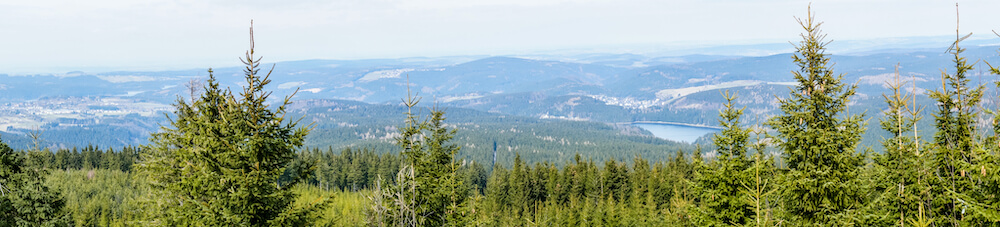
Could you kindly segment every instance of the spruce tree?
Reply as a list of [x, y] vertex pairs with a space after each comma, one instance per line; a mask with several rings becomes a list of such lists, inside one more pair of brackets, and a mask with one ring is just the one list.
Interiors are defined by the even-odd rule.
[[65, 202], [58, 192], [50, 190], [45, 184], [45, 179], [48, 170], [42, 168], [38, 165], [28, 165], [23, 153], [15, 151], [0, 139], [0, 226], [65, 226], [71, 223], [69, 217], [63, 209]]
[[[436, 108], [431, 110], [429, 118], [423, 119], [413, 111], [421, 99], [413, 96], [408, 92], [408, 96], [402, 103], [408, 108], [404, 124], [400, 129], [400, 135], [396, 137], [396, 143], [402, 150], [403, 166], [400, 171], [409, 171], [405, 182], [397, 180], [396, 186], [389, 185], [388, 190], [377, 190], [372, 198], [376, 204], [375, 216], [370, 218], [374, 225], [385, 226], [408, 226], [412, 225], [431, 226], [461, 226], [467, 224], [467, 214], [469, 191], [463, 182], [463, 176], [459, 175], [459, 163], [454, 159], [460, 147], [450, 142], [457, 130], [448, 128], [445, 124], [444, 111]], [[393, 212], [400, 215], [391, 215], [377, 216], [387, 212]], [[392, 201], [379, 199], [378, 198], [394, 197]], [[491, 193], [489, 187], [486, 193]], [[489, 181], [494, 182], [492, 176]]]
[[516, 153], [514, 162], [510, 170], [507, 180], [509, 183], [507, 202], [512, 210], [512, 215], [520, 217], [520, 216], [524, 215], [525, 209], [529, 204], [529, 200], [527, 190], [528, 187], [527, 182], [527, 173], [525, 164], [518, 153]]
[[868, 213], [867, 224], [884, 226], [891, 225], [903, 226], [919, 220], [924, 214], [919, 212], [927, 209], [923, 201], [929, 198], [928, 192], [929, 188], [928, 182], [929, 178], [926, 168], [929, 155], [918, 148], [927, 146], [917, 135], [916, 124], [921, 118], [921, 109], [911, 102], [916, 94], [903, 92], [904, 87], [907, 83], [901, 82], [897, 68], [893, 82], [887, 83], [893, 94], [882, 94], [888, 107], [883, 112], [884, 116], [880, 122], [882, 129], [890, 133], [890, 137], [884, 138], [881, 142], [885, 152], [873, 157], [874, 165], [865, 176], [872, 176], [873, 191], [877, 193], [877, 201], [867, 205]]
[[969, 75], [974, 68], [961, 54], [966, 50], [959, 43], [972, 34], [961, 37], [956, 27], [956, 40], [948, 50], [953, 55], [954, 73], [942, 72], [942, 89], [929, 92], [929, 96], [937, 102], [938, 109], [934, 117], [937, 130], [933, 142], [933, 156], [932, 171], [935, 176], [933, 184], [932, 216], [937, 226], [956, 226], [985, 222], [982, 214], [987, 211], [982, 209], [979, 203], [983, 198], [981, 187], [983, 182], [980, 178], [985, 177], [983, 162], [986, 157], [986, 152], [977, 140], [975, 121], [978, 117], [978, 110], [984, 87], [981, 85], [973, 87], [969, 85]]
[[174, 118], [170, 120], [170, 127], [163, 127], [160, 132], [154, 133], [140, 168], [156, 191], [154, 211], [162, 211], [160, 225], [246, 226], [302, 225], [309, 222], [310, 213], [322, 207], [323, 202], [304, 208], [292, 206], [296, 196], [291, 190], [306, 172], [295, 173], [288, 181], [279, 181], [287, 166], [295, 157], [295, 149], [300, 148], [309, 128], [298, 127], [298, 121], [285, 119], [286, 108], [292, 96], [285, 97], [281, 105], [272, 110], [267, 101], [271, 93], [263, 89], [269, 82], [270, 71], [262, 77], [259, 73], [260, 58], [254, 55], [252, 26], [250, 32], [251, 47], [243, 59], [246, 85], [237, 96], [228, 89], [223, 90], [209, 69], [209, 78], [202, 94], [192, 103], [185, 102], [183, 98], [178, 98]]
[[797, 21], [806, 32], [800, 36], [804, 39], [797, 45], [793, 60], [800, 69], [792, 73], [798, 85], [793, 88], [790, 97], [779, 99], [781, 114], [770, 119], [767, 124], [777, 132], [776, 138], [788, 168], [784, 176], [784, 183], [782, 193], [785, 203], [785, 209], [788, 213], [788, 221], [802, 225], [841, 225], [850, 218], [851, 212], [862, 202], [859, 198], [862, 193], [857, 177], [864, 158], [855, 151], [864, 129], [863, 115], [854, 115], [847, 113], [849, 98], [855, 94], [855, 86], [849, 86], [842, 83], [843, 75], [835, 75], [832, 70], [829, 56], [825, 52], [827, 43], [819, 27], [822, 23], [816, 23], [810, 9], [808, 17]]
[[[988, 110], [992, 118], [990, 125], [992, 135], [987, 138], [983, 145], [987, 150], [980, 169], [980, 173], [983, 177], [984, 184], [980, 187], [983, 189], [984, 199], [981, 203], [982, 210], [987, 211], [995, 211], [986, 215], [995, 222], [1000, 220], [1000, 104], [992, 110]], [[1000, 68], [989, 65], [991, 74], [1000, 76]], [[994, 83], [997, 90], [1000, 90], [1000, 80]], [[997, 100], [1000, 101], [1000, 96], [996, 96]]]
[[707, 164], [697, 179], [697, 187], [701, 194], [699, 214], [699, 219], [702, 225], [711, 226], [718, 226], [741, 225], [746, 224], [752, 212], [742, 193], [743, 183], [749, 181], [745, 172], [750, 164], [746, 156], [750, 131], [740, 126], [740, 121], [744, 108], [737, 109], [734, 105], [735, 96], [726, 91], [724, 95], [726, 101], [724, 109], [719, 112], [719, 123], [724, 129], [713, 136], [713, 143], [717, 147], [715, 161]]
[[753, 219], [747, 222], [747, 226], [773, 226], [781, 223], [774, 217], [778, 199], [776, 193], [777, 189], [773, 181], [776, 170], [773, 159], [764, 153], [765, 148], [765, 144], [758, 142], [752, 146], [755, 151], [751, 165], [744, 173], [748, 179], [743, 184], [743, 197], [750, 208], [752, 212], [748, 217]]

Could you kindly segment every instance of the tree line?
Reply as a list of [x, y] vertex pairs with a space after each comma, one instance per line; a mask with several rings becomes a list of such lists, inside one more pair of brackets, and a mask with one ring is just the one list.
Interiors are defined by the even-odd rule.
[[[376, 207], [369, 215], [370, 224], [378, 226], [449, 225], [521, 226], [530, 225], [586, 226], [596, 225], [767, 226], [971, 226], [1000, 224], [1000, 148], [998, 110], [981, 110], [984, 86], [969, 86], [968, 73], [974, 68], [962, 55], [960, 32], [950, 49], [955, 68], [942, 73], [942, 87], [927, 94], [936, 101], [934, 138], [922, 138], [915, 124], [923, 115], [924, 108], [916, 105], [913, 92], [907, 92], [897, 73], [895, 81], [888, 83], [893, 93], [884, 95], [887, 105], [879, 126], [891, 135], [881, 140], [885, 153], [875, 153], [858, 145], [866, 129], [865, 114], [847, 111], [857, 85], [843, 83], [843, 74], [835, 74], [826, 49], [825, 35], [810, 11], [809, 17], [798, 20], [804, 31], [792, 59], [800, 69], [792, 73], [797, 83], [778, 103], [781, 113], [759, 126], [746, 127], [741, 121], [744, 109], [733, 105], [738, 95], [725, 93], [727, 103], [718, 118], [724, 130], [713, 137], [715, 157], [706, 159], [697, 151], [688, 162], [681, 154], [672, 162], [650, 164], [638, 157], [631, 165], [611, 160], [600, 166], [580, 158], [559, 168], [549, 163], [536, 163], [530, 166], [517, 157], [511, 167], [495, 166], [483, 192], [455, 197], [453, 191], [462, 187], [452, 181], [441, 182], [415, 177], [422, 162], [404, 162], [415, 167], [401, 169], [394, 182], [384, 189], [378, 185], [370, 198]], [[425, 201], [419, 196], [425, 193], [445, 193], [445, 201]], [[451, 200], [451, 206], [422, 213], [426, 207]], [[976, 121], [982, 114], [995, 119], [983, 128]], [[456, 167], [449, 172], [433, 172], [433, 176], [454, 176]], [[446, 188], [431, 192], [420, 191], [428, 185]], [[445, 154], [453, 149], [431, 149], [433, 154]], [[1000, 76], [1000, 70], [990, 65], [990, 72]], [[429, 140], [438, 143], [442, 138], [431, 136]]]
[[[983, 110], [984, 85], [970, 86], [968, 73], [975, 68], [962, 55], [960, 32], [950, 49], [955, 68], [942, 72], [942, 88], [927, 93], [935, 102], [933, 138], [922, 138], [916, 125], [926, 110], [913, 101], [915, 95], [897, 75], [884, 99], [887, 105], [878, 125], [889, 134], [881, 140], [884, 153], [875, 153], [859, 145], [866, 128], [865, 113], [851, 113], [848, 108], [857, 86], [843, 82], [843, 74], [835, 74], [826, 48], [825, 36], [811, 13], [798, 21], [804, 30], [792, 59], [800, 69], [791, 73], [797, 84], [778, 103], [781, 112], [760, 126], [743, 123], [744, 108], [735, 105], [738, 93], [722, 93], [727, 102], [717, 118], [724, 130], [714, 135], [709, 157], [698, 147], [691, 155], [677, 151], [671, 159], [648, 160], [641, 158], [595, 162], [593, 158], [577, 155], [565, 163], [527, 162], [517, 153], [510, 165], [462, 160], [457, 155], [462, 148], [454, 142], [457, 129], [446, 125], [445, 110], [433, 108], [426, 117], [413, 112], [421, 98], [407, 95], [405, 120], [394, 140], [398, 153], [365, 149], [323, 150], [301, 148], [310, 128], [284, 116], [290, 96], [273, 109], [268, 103], [268, 74], [259, 74], [259, 58], [254, 58], [251, 28], [251, 47], [244, 57], [246, 86], [238, 92], [220, 88], [210, 70], [209, 79], [200, 94], [189, 101], [179, 98], [171, 124], [152, 136], [152, 144], [141, 148], [101, 151], [95, 147], [52, 152], [36, 150], [17, 152], [0, 142], [0, 225], [37, 226], [74, 225], [132, 225], [295, 226], [323, 224], [332, 219], [356, 221], [339, 225], [402, 226], [601, 226], [605, 225], [656, 226], [968, 226], [1000, 225], [1000, 110]], [[125, 194], [77, 193], [88, 189], [69, 187], [66, 182], [92, 185], [109, 184], [105, 190], [129, 191]], [[343, 206], [349, 200], [353, 212], [330, 218], [330, 206]], [[81, 197], [105, 202], [82, 206]], [[1000, 76], [1000, 68], [987, 65], [992, 73]]]
[[26, 158], [33, 159], [33, 162], [40, 163], [38, 167], [43, 168], [59, 170], [83, 170], [100, 169], [117, 170], [125, 172], [129, 172], [140, 156], [142, 152], [142, 147], [128, 146], [117, 149], [113, 148], [102, 149], [96, 146], [91, 145], [82, 148], [58, 149], [56, 151], [42, 150], [23, 150], [23, 154]]

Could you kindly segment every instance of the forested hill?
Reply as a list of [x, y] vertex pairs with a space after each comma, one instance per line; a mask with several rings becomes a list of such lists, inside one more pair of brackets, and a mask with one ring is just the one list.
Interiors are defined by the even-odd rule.
[[[497, 163], [511, 164], [517, 152], [528, 162], [541, 162], [564, 163], [571, 160], [578, 153], [599, 161], [610, 159], [619, 160], [631, 160], [638, 155], [651, 160], [666, 160], [679, 151], [691, 152], [695, 146], [656, 138], [646, 131], [633, 126], [604, 123], [516, 116], [455, 107], [440, 107], [447, 111], [446, 122], [449, 127], [458, 129], [459, 133], [455, 139], [456, 144], [462, 146], [459, 156], [467, 160], [492, 164], [495, 147]], [[307, 147], [339, 150], [345, 148], [369, 148], [381, 153], [398, 153], [400, 149], [394, 145], [394, 136], [398, 135], [398, 127], [403, 125], [405, 107], [401, 105], [383, 104], [371, 104], [348, 100], [313, 99], [296, 101], [289, 107], [293, 120], [302, 117], [302, 125], [314, 124], [315, 128], [309, 135], [305, 143]], [[94, 145], [101, 148], [118, 148], [122, 146], [146, 144], [150, 132], [160, 131], [160, 125], [168, 123], [165, 115], [156, 117], [126, 116], [116, 120], [107, 118], [103, 124], [80, 127], [50, 127], [34, 132], [40, 134], [39, 146], [53, 150]], [[28, 149], [34, 147], [34, 141], [30, 136], [31, 130], [20, 133], [2, 133], [3, 140], [17, 149]], [[426, 106], [416, 112], [430, 112]], [[433, 105], [433, 100], [427, 100], [426, 105]]]
[[[201, 84], [191, 79], [189, 102], [182, 95], [172, 108], [138, 98], [109, 97], [45, 99], [4, 106], [2, 129], [22, 134], [10, 141], [35, 143], [34, 148], [15, 151], [0, 140], [0, 226], [150, 226], [731, 226], [1000, 226], [1000, 108], [993, 100], [1000, 83], [989, 84], [966, 58], [958, 36], [948, 58], [921, 55], [902, 67], [920, 71], [892, 71], [884, 65], [847, 57], [836, 59], [826, 54], [824, 36], [811, 14], [798, 22], [805, 30], [790, 61], [799, 68], [782, 78], [765, 79], [779, 55], [744, 60], [762, 60], [712, 69], [696, 65], [639, 67], [631, 70], [605, 66], [499, 57], [483, 59], [437, 69], [379, 69], [345, 81], [362, 96], [406, 97], [399, 105], [312, 98], [273, 100], [269, 77], [260, 74], [251, 36], [241, 88], [227, 89], [233, 78], [220, 71]], [[714, 120], [722, 127], [708, 147], [665, 141], [632, 126], [599, 121], [662, 120], [662, 116], [683, 117], [688, 115]], [[136, 141], [137, 135], [151, 138], [148, 146], [105, 149], [97, 148], [42, 150], [38, 134], [57, 135], [71, 133], [83, 141]], [[630, 71], [638, 78], [630, 87], [647, 96], [588, 93]], [[490, 84], [539, 90], [498, 90], [476, 86], [452, 95], [434, 92], [451, 91], [464, 82], [447, 77], [449, 70], [469, 75], [474, 85]], [[303, 81], [275, 81], [276, 88], [322, 95], [324, 89]], [[155, 116], [166, 110], [175, 116], [167, 129], [151, 133], [131, 133], [158, 130], [149, 123], [167, 119]], [[938, 68], [933, 64], [954, 66], [954, 70], [941, 70], [940, 85], [922, 71]], [[138, 131], [90, 130], [102, 125], [137, 127]], [[420, 80], [400, 82], [402, 72], [414, 72]], [[857, 65], [834, 71], [833, 66], [840, 60]], [[146, 77], [109, 77], [111, 81], [148, 79]], [[1000, 75], [1000, 68], [988, 66], [989, 76]], [[859, 69], [857, 78], [838, 73]], [[747, 69], [740, 75], [718, 70]], [[23, 126], [42, 126], [39, 130], [25, 131]], [[868, 152], [876, 145], [885, 152]], [[592, 76], [584, 71], [610, 73]], [[704, 137], [695, 144], [709, 144]], [[39, 115], [24, 110], [41, 110]]]
[[[468, 109], [531, 118], [555, 118], [610, 123], [637, 121], [662, 121], [709, 125], [717, 124], [716, 116], [723, 103], [720, 93], [727, 90], [739, 93], [738, 103], [747, 108], [746, 124], [759, 124], [778, 113], [777, 98], [787, 96], [794, 64], [790, 61], [789, 44], [763, 45], [776, 54], [761, 56], [725, 55], [709, 49], [697, 55], [678, 56], [604, 53], [520, 56], [471, 56], [366, 60], [307, 60], [276, 63], [272, 76], [274, 97], [280, 97], [299, 90], [293, 101], [316, 99], [334, 99], [353, 100], [371, 104], [393, 104], [403, 97], [408, 83], [428, 101], [443, 107]], [[55, 149], [87, 146], [114, 147], [144, 144], [166, 119], [162, 113], [171, 111], [177, 98], [189, 99], [189, 85], [198, 86], [207, 76], [207, 67], [200, 69], [166, 71], [70, 72], [62, 74], [16, 75], [0, 74], [0, 133], [14, 148], [23, 149], [33, 145], [28, 135], [33, 129], [41, 132], [42, 146]], [[849, 49], [831, 57], [836, 71], [845, 74], [844, 81], [858, 85], [848, 111], [855, 113], [867, 112], [869, 127], [862, 144], [879, 151], [880, 130], [871, 119], [879, 119], [885, 106], [882, 96], [893, 79], [894, 67], [898, 62], [901, 81], [911, 84], [921, 106], [931, 106], [933, 102], [926, 94], [941, 87], [940, 70], [950, 68], [949, 54], [943, 52], [949, 43], [931, 40], [932, 45], [912, 46], [896, 43], [883, 47], [854, 48], [850, 45], [836, 47], [831, 50]], [[1000, 62], [993, 40], [972, 38], [962, 56], [981, 60], [970, 74], [971, 84], [988, 85], [984, 94], [995, 94], [995, 77], [984, 71], [988, 67], [981, 62]], [[213, 69], [222, 87], [241, 86], [241, 67], [219, 67]], [[358, 123], [399, 120], [399, 114], [357, 118]], [[924, 118], [918, 125], [927, 136], [932, 135], [931, 118]], [[996, 101], [987, 98], [983, 103], [985, 109], [994, 108]], [[313, 145], [327, 146], [333, 143], [313, 143]], [[744, 49], [757, 47], [738, 46], [730, 48]], [[885, 51], [873, 48], [896, 48]]]
[[[532, 118], [491, 113], [455, 107], [442, 107], [447, 113], [447, 127], [459, 130], [453, 142], [462, 147], [457, 157], [482, 163], [493, 163], [495, 150], [497, 163], [510, 165], [518, 152], [526, 162], [547, 162], [560, 164], [572, 161], [576, 153], [601, 162], [605, 160], [630, 161], [639, 156], [649, 160], [667, 160], [674, 157], [677, 151], [692, 152], [694, 145], [664, 140], [654, 137], [647, 132], [632, 126], [592, 122]], [[338, 150], [349, 147], [358, 149], [369, 148], [379, 152], [397, 153], [402, 149], [395, 145], [395, 137], [400, 132], [397, 128], [403, 125], [406, 107], [401, 105], [371, 104], [353, 101], [325, 100], [300, 100], [290, 106], [290, 117], [302, 117], [302, 124], [313, 123], [315, 127], [306, 139], [306, 147]], [[413, 111], [428, 114], [430, 109], [423, 107]]]

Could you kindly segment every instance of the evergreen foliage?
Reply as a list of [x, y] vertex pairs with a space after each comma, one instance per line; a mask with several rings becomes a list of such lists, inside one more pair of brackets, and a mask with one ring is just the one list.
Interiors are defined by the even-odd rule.
[[428, 119], [420, 119], [419, 115], [411, 111], [419, 103], [419, 99], [410, 95], [403, 102], [409, 108], [406, 114], [405, 125], [400, 128], [400, 134], [396, 139], [396, 143], [402, 150], [401, 154], [403, 162], [395, 183], [383, 190], [379, 184], [371, 198], [375, 204], [374, 217], [369, 218], [373, 225], [382, 226], [409, 226], [413, 225], [428, 226], [464, 226], [467, 220], [465, 214], [470, 188], [463, 185], [463, 178], [459, 171], [459, 165], [454, 158], [460, 147], [449, 142], [457, 131], [445, 125], [444, 110], [432, 109]]
[[789, 97], [778, 100], [783, 113], [769, 120], [768, 125], [775, 129], [787, 168], [784, 178], [782, 194], [790, 222], [800, 225], [845, 225], [851, 221], [851, 212], [864, 202], [860, 198], [863, 193], [861, 183], [857, 177], [864, 159], [856, 151], [861, 135], [864, 131], [863, 115], [853, 115], [846, 112], [849, 98], [854, 95], [856, 86], [849, 86], [842, 83], [843, 75], [834, 75], [825, 48], [828, 43], [824, 41], [825, 36], [821, 31], [810, 10], [808, 17], [798, 21], [805, 31], [793, 59], [800, 69], [792, 73], [797, 83]]
[[65, 202], [59, 193], [45, 185], [45, 178], [48, 172], [39, 165], [27, 163], [24, 153], [16, 152], [5, 143], [0, 140], [0, 226], [66, 226], [69, 222], [69, 217], [64, 210]]
[[[140, 167], [148, 177], [149, 182], [157, 192], [153, 194], [156, 205], [152, 209], [163, 209], [161, 224], [170, 225], [245, 226], [300, 225], [310, 222], [309, 213], [322, 207], [321, 201], [311, 208], [293, 209], [295, 195], [291, 189], [300, 181], [301, 177], [294, 177], [288, 181], [279, 182], [279, 178], [296, 155], [294, 151], [301, 145], [309, 129], [297, 126], [297, 122], [284, 119], [285, 108], [290, 102], [290, 96], [285, 98], [283, 103], [273, 111], [267, 103], [270, 93], [263, 89], [268, 83], [270, 74], [259, 76], [259, 59], [254, 56], [253, 35], [251, 26], [251, 47], [243, 59], [246, 85], [237, 97], [227, 89], [223, 91], [209, 69], [209, 79], [201, 96], [189, 104], [179, 97], [176, 104], [175, 119], [171, 119], [171, 127], [164, 127], [161, 132], [152, 135], [151, 143]], [[297, 176], [305, 175], [304, 171]]]
[[[983, 212], [985, 217], [995, 223], [1000, 219], [1000, 209], [1000, 106], [988, 111], [992, 117], [990, 125], [992, 135], [988, 136], [983, 145], [987, 153], [983, 159], [980, 167], [983, 183], [980, 187], [984, 194], [979, 202], [982, 211], [995, 211], [993, 212]], [[989, 65], [991, 74], [1000, 76], [1000, 68]], [[1000, 89], [1000, 80], [994, 84], [999, 91]], [[996, 96], [996, 101], [1000, 101], [1000, 96]]]
[[773, 182], [777, 173], [773, 160], [763, 153], [763, 143], [759, 143], [753, 146], [756, 151], [751, 165], [745, 173], [749, 179], [743, 183], [743, 193], [744, 199], [750, 208], [752, 213], [747, 217], [752, 219], [745, 225], [750, 226], [778, 226], [781, 222], [775, 215], [778, 209], [780, 199], [776, 193], [778, 189]]
[[[360, 149], [346, 148], [335, 154], [332, 147], [324, 151], [314, 148], [301, 151], [293, 163], [302, 163], [305, 168], [305, 164], [316, 163], [314, 168], [305, 179], [305, 183], [316, 186], [325, 190], [352, 191], [358, 191], [372, 188], [376, 182], [379, 176], [389, 177], [394, 175], [400, 170], [400, 156], [390, 153], [379, 154], [368, 148]], [[286, 177], [290, 177], [295, 171], [286, 171]], [[392, 184], [392, 177], [387, 179]]]
[[700, 201], [699, 224], [706, 226], [723, 226], [748, 224], [752, 212], [750, 205], [743, 195], [743, 184], [750, 181], [747, 171], [751, 164], [746, 155], [749, 145], [750, 130], [742, 128], [740, 121], [744, 108], [737, 109], [734, 105], [735, 96], [727, 92], [723, 95], [727, 102], [719, 115], [719, 123], [724, 129], [713, 136], [713, 142], [716, 147], [715, 160], [707, 165], [697, 179], [698, 189], [701, 195]]
[[935, 177], [933, 182], [931, 208], [932, 216], [936, 225], [947, 226], [967, 225], [973, 223], [982, 223], [987, 220], [983, 215], [989, 212], [996, 216], [996, 210], [986, 210], [976, 202], [984, 196], [983, 191], [978, 189], [985, 174], [983, 163], [987, 153], [977, 140], [975, 121], [978, 117], [977, 109], [982, 97], [984, 87], [981, 85], [973, 87], [969, 85], [969, 75], [974, 68], [961, 54], [965, 49], [959, 45], [964, 38], [960, 38], [956, 28], [956, 40], [948, 51], [953, 55], [954, 73], [942, 72], [942, 89], [929, 92], [929, 96], [937, 101], [938, 111], [934, 114], [937, 131], [934, 136], [932, 170]]
[[[534, 137], [549, 125], [579, 129], [567, 138], [594, 132], [609, 132], [622, 129], [613, 127], [584, 130], [601, 124], [579, 123], [540, 124], [526, 130], [505, 127], [510, 122], [530, 121], [524, 117], [497, 120], [485, 130], [508, 132], [465, 136], [457, 132], [474, 126], [446, 123], [444, 110], [433, 108], [426, 117], [414, 112], [419, 100], [411, 96], [404, 100], [406, 118], [395, 139], [396, 148], [350, 146], [340, 150], [300, 149], [309, 130], [284, 117], [290, 96], [274, 110], [267, 104], [269, 76], [258, 76], [259, 59], [253, 56], [253, 40], [244, 60], [246, 85], [238, 95], [220, 86], [211, 70], [203, 93], [187, 102], [179, 97], [171, 124], [152, 136], [152, 144], [146, 147], [61, 149], [54, 152], [35, 150], [15, 151], [0, 140], [0, 226], [103, 226], [156, 225], [179, 226], [622, 226], [997, 226], [1000, 220], [1000, 110], [984, 110], [984, 87], [968, 85], [973, 66], [962, 57], [961, 37], [957, 36], [951, 53], [956, 71], [942, 73], [942, 89], [928, 93], [938, 108], [934, 116], [936, 131], [932, 144], [923, 140], [917, 126], [923, 110], [917, 106], [915, 90], [907, 94], [897, 72], [881, 118], [883, 154], [858, 155], [864, 115], [852, 115], [846, 110], [856, 87], [842, 83], [843, 75], [834, 75], [824, 39], [811, 13], [800, 23], [805, 30], [793, 59], [800, 69], [792, 73], [798, 84], [779, 104], [784, 113], [767, 121], [775, 135], [754, 125], [744, 129], [743, 108], [736, 108], [736, 95], [724, 94], [727, 103], [718, 116], [723, 129], [715, 137], [704, 158], [699, 144], [688, 154], [673, 144], [629, 143], [595, 146], [602, 153], [638, 150], [656, 155], [649, 161], [637, 155], [632, 159], [561, 152], [581, 144], [563, 139], [537, 147], [543, 153], [560, 153], [553, 163], [542, 154], [523, 155], [514, 147]], [[457, 158], [464, 150], [456, 144], [487, 149], [508, 146], [507, 159], [489, 164]], [[1000, 76], [1000, 69], [990, 66], [990, 72]], [[463, 116], [504, 118], [492, 115]]]
[[65, 202], [65, 209], [69, 211], [72, 226], [147, 226], [153, 224], [148, 220], [152, 217], [144, 213], [140, 198], [149, 193], [148, 187], [144, 187], [134, 174], [114, 169], [92, 169], [90, 170], [55, 170], [49, 175], [47, 183], [49, 187], [63, 195]]
[[474, 224], [490, 226], [554, 225], [559, 226], [584, 225], [623, 225], [656, 226], [686, 224], [694, 224], [687, 212], [693, 208], [687, 197], [673, 201], [676, 192], [687, 192], [693, 179], [693, 166], [689, 160], [679, 159], [682, 163], [658, 162], [651, 166], [649, 161], [636, 157], [631, 166], [624, 162], [606, 160], [601, 169], [591, 160], [577, 159], [573, 162], [563, 164], [561, 169], [549, 163], [526, 164], [517, 160], [511, 168], [497, 166], [489, 178], [484, 201], [475, 206], [477, 213], [473, 216]]
[[[682, 150], [690, 154], [695, 145], [657, 138], [634, 126], [582, 121], [570, 121], [506, 115], [449, 107], [447, 113], [449, 127], [458, 130], [451, 142], [462, 146], [455, 158], [484, 164], [487, 170], [492, 169], [491, 163], [512, 165], [516, 154], [520, 154], [525, 162], [531, 163], [548, 161], [558, 166], [572, 160], [577, 153], [601, 163], [609, 159], [631, 161], [630, 157], [639, 156], [652, 160], [673, 158], [673, 152], [664, 151]], [[302, 100], [294, 104], [309, 107], [293, 112], [288, 116], [302, 116], [306, 119], [317, 122], [315, 130], [311, 130], [306, 142], [308, 147], [332, 147], [337, 150], [349, 147], [353, 149], [370, 149], [379, 153], [400, 154], [394, 139], [399, 132], [399, 120], [393, 121], [400, 113], [408, 111], [404, 105], [392, 104], [366, 104], [349, 101], [317, 100]], [[422, 105], [413, 108], [413, 113], [429, 113], [433, 109]]]
[[866, 176], [872, 176], [872, 190], [876, 195], [876, 199], [866, 207], [868, 216], [863, 218], [870, 225], [886, 226], [891, 225], [906, 225], [914, 221], [920, 221], [929, 215], [922, 211], [929, 210], [930, 192], [929, 182], [931, 177], [927, 168], [930, 156], [927, 151], [919, 148], [928, 146], [917, 134], [916, 124], [921, 118], [921, 108], [910, 102], [916, 94], [902, 92], [906, 83], [901, 82], [897, 71], [894, 81], [887, 84], [892, 91], [892, 94], [882, 94], [888, 106], [880, 122], [881, 128], [889, 133], [890, 137], [882, 139], [882, 145], [885, 152], [881, 154], [875, 154], [873, 158], [873, 167], [867, 170]]

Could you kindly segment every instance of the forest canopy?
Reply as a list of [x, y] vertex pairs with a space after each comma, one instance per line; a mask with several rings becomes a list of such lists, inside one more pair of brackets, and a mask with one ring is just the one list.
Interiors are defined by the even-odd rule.
[[[711, 145], [687, 147], [668, 143], [629, 147], [629, 142], [600, 147], [607, 153], [635, 153], [630, 159], [611, 158], [578, 152], [555, 161], [541, 161], [540, 155], [514, 152], [507, 162], [497, 162], [497, 136], [461, 134], [463, 128], [450, 124], [448, 108], [419, 108], [420, 97], [408, 93], [396, 115], [392, 146], [304, 147], [305, 140], [315, 125], [299, 123], [301, 118], [285, 116], [292, 97], [270, 102], [270, 72], [259, 71], [261, 58], [254, 54], [252, 25], [250, 47], [243, 59], [245, 85], [236, 90], [221, 87], [210, 68], [207, 83], [187, 100], [178, 96], [170, 123], [152, 135], [148, 146], [100, 149], [95, 147], [50, 150], [39, 147], [15, 151], [0, 140], [0, 226], [308, 226], [864, 226], [1000, 226], [1000, 109], [990, 109], [983, 103], [1000, 99], [986, 94], [984, 85], [970, 85], [970, 73], [979, 68], [1000, 77], [1000, 67], [963, 57], [963, 37], [958, 29], [952, 46], [947, 49], [953, 68], [941, 69], [942, 87], [925, 93], [934, 100], [933, 106], [919, 106], [904, 77], [897, 72], [883, 95], [884, 105], [877, 125], [864, 124], [868, 114], [849, 110], [857, 86], [846, 81], [825, 49], [830, 43], [810, 8], [805, 18], [796, 18], [804, 31], [790, 60], [799, 68], [788, 75], [797, 82], [777, 104], [781, 112], [762, 124], [749, 123], [739, 92], [721, 92], [726, 101], [717, 118], [722, 130], [711, 137]], [[860, 144], [869, 126], [882, 130], [881, 153]], [[492, 155], [463, 156], [472, 146], [492, 147]], [[579, 122], [554, 124], [569, 128], [604, 127]], [[917, 121], [933, 117], [933, 129], [917, 128]], [[513, 145], [526, 136], [504, 137]], [[933, 137], [922, 136], [921, 130], [933, 130]], [[618, 130], [610, 126], [589, 132]]]

